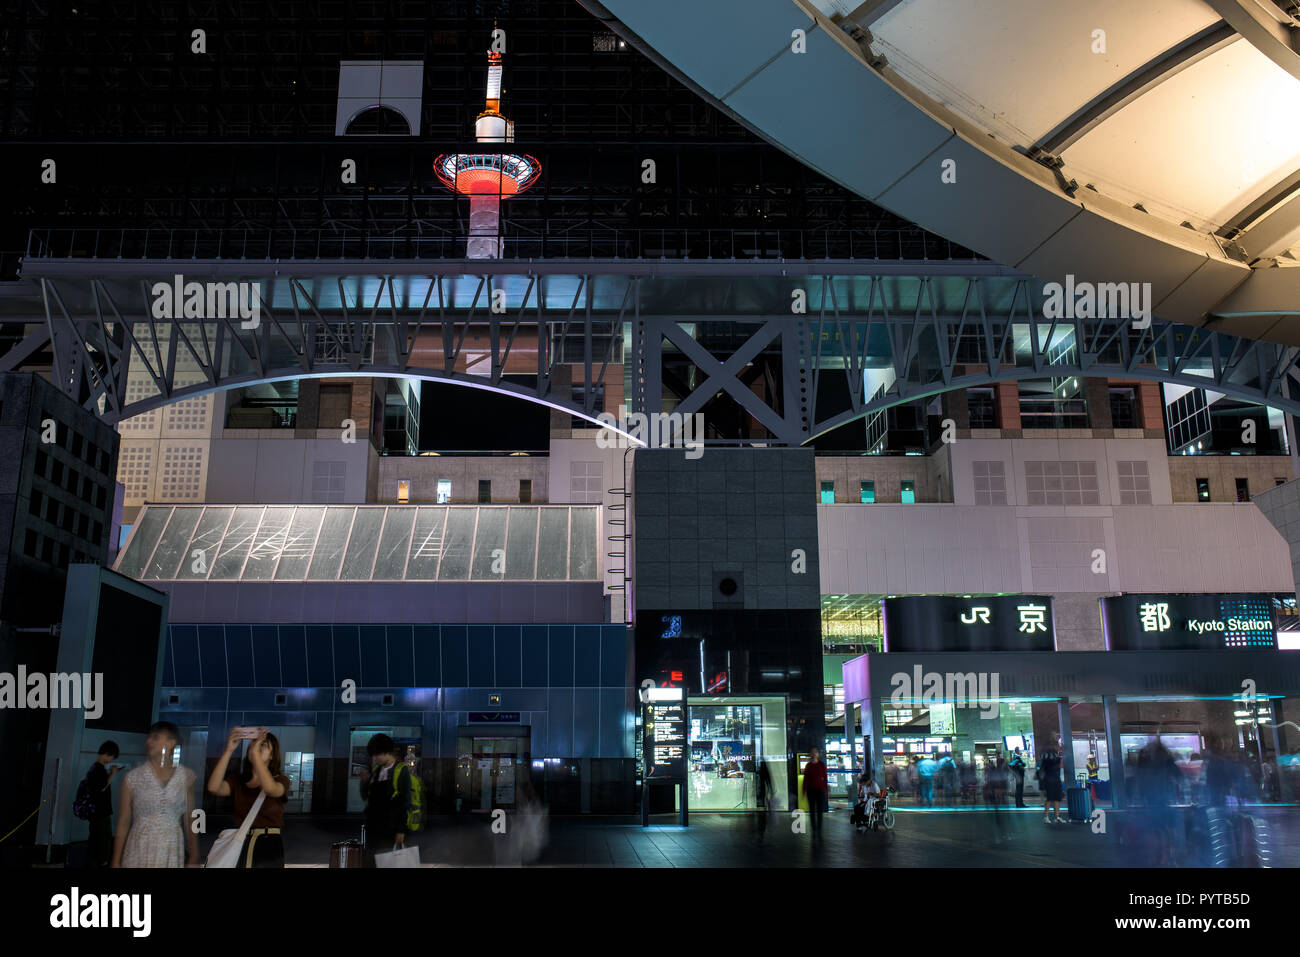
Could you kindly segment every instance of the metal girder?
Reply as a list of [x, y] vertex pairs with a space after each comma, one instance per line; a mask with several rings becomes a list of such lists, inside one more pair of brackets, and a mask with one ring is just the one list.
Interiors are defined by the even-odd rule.
[[[807, 275], [648, 275], [634, 268], [621, 276], [577, 272], [572, 264], [569, 274], [386, 274], [285, 277], [260, 292], [261, 317], [256, 328], [243, 328], [240, 318], [155, 319], [148, 306], [148, 279], [134, 274], [114, 291], [103, 277], [45, 278], [40, 282], [43, 324], [3, 360], [6, 368], [20, 368], [53, 341], [55, 382], [110, 423], [192, 396], [262, 382], [318, 376], [408, 377], [448, 382], [517, 396], [594, 422], [601, 411], [595, 399], [608, 377], [628, 374], [627, 404], [632, 411], [710, 412], [721, 395], [740, 411], [742, 435], [712, 434], [725, 440], [797, 445], [856, 419], [951, 390], [1029, 379], [1113, 378], [1150, 380], [1203, 388], [1300, 414], [1289, 380], [1300, 380], [1300, 349], [1152, 319], [1141, 328], [1127, 318], [1043, 318], [1041, 284], [1025, 275], [986, 273], [978, 275]], [[806, 311], [791, 311], [790, 289], [805, 291]], [[127, 373], [134, 366], [133, 389], [128, 400]], [[617, 354], [626, 336], [632, 354]], [[518, 354], [536, 349], [536, 364]]]
[[1300, 23], [1269, 0], [1206, 0], [1209, 6], [1235, 30], [1277, 65], [1300, 80]]
[[1178, 73], [1239, 39], [1240, 35], [1229, 25], [1220, 23], [1213, 25], [1167, 51], [1116, 82], [1059, 124], [1042, 138], [1031, 151], [1054, 156], [1058, 155], [1120, 109]]
[[868, 27], [898, 6], [906, 0], [866, 0], [860, 3], [844, 18], [863, 27]]

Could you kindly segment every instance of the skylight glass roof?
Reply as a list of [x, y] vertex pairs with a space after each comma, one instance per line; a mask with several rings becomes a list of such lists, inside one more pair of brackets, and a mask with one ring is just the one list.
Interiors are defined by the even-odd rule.
[[439, 581], [595, 581], [601, 578], [598, 557], [598, 505], [447, 506], [227, 506], [152, 506], [144, 509], [114, 570], [138, 580], [185, 581]]

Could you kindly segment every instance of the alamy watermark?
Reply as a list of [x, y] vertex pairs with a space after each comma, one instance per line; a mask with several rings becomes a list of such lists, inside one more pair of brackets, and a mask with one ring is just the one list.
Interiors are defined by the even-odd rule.
[[261, 290], [259, 282], [214, 282], [184, 281], [183, 275], [176, 273], [172, 283], [158, 282], [151, 287], [153, 317], [157, 319], [216, 319], [239, 318], [243, 329], [256, 329], [260, 323]]
[[617, 417], [609, 413], [601, 413], [596, 417], [602, 426], [596, 437], [597, 446], [603, 449], [638, 447], [661, 448], [686, 448], [686, 459], [702, 458], [704, 426], [702, 413], [689, 414], [654, 412], [650, 413], [628, 412], [626, 406], [620, 405]]
[[1067, 274], [1065, 284], [1052, 282], [1044, 285], [1043, 316], [1048, 319], [1105, 318], [1132, 319], [1134, 329], [1145, 329], [1150, 325], [1152, 314], [1152, 283], [1106, 283], [1076, 282], [1073, 274]]
[[0, 709], [29, 709], [34, 710], [57, 709], [84, 709], [86, 718], [93, 720], [102, 717], [103, 705], [102, 695], [103, 673], [28, 673], [25, 665], [19, 665], [16, 673], [0, 672]]
[[978, 708], [982, 718], [996, 718], [999, 713], [999, 673], [952, 673], [923, 672], [922, 666], [917, 664], [911, 672], [897, 672], [891, 676], [891, 701], [896, 707], [912, 703], [928, 706], [951, 702], [956, 708]]

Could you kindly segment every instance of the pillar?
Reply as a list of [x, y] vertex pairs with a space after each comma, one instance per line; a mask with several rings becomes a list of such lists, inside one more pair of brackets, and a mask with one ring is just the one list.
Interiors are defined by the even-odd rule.
[[997, 428], [1004, 430], [1021, 430], [1018, 382], [1002, 382], [994, 384], [995, 421]]
[[1149, 433], [1154, 431], [1162, 435], [1165, 427], [1164, 412], [1164, 404], [1159, 385], [1153, 382], [1144, 381], [1138, 383], [1136, 387], [1136, 395], [1138, 416], [1141, 428]]
[[1108, 380], [1097, 378], [1084, 378], [1083, 383], [1090, 428], [1097, 430], [1113, 430], [1113, 423], [1111, 413]]
[[1124, 768], [1124, 756], [1120, 739], [1121, 729], [1118, 710], [1118, 702], [1114, 695], [1103, 695], [1102, 700], [1109, 765], [1112, 799], [1111, 808], [1120, 808], [1126, 805], [1125, 793], [1126, 787]]
[[879, 718], [879, 703], [874, 696], [861, 702], [863, 730], [866, 747], [865, 759], [870, 767], [881, 761], [883, 746], [881, 728], [881, 722]]
[[1062, 765], [1065, 787], [1073, 786], [1075, 779], [1075, 767], [1071, 723], [1068, 698], [1062, 698], [1057, 703], [1057, 710], [1059, 730], [1062, 744]]

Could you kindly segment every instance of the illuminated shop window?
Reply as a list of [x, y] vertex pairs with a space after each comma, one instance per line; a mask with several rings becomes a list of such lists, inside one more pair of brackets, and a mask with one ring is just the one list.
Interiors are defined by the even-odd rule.
[[409, 503], [410, 484], [409, 480], [398, 480], [398, 487], [397, 500], [399, 504], [405, 504]]
[[906, 504], [910, 504], [915, 502], [915, 483], [911, 480], [904, 480], [901, 484], [901, 501]]
[[871, 504], [875, 502], [875, 492], [874, 481], [862, 481], [860, 494], [862, 503]]
[[834, 481], [822, 481], [820, 484], [820, 502], [823, 504], [833, 504], [835, 500], [834, 497]]

